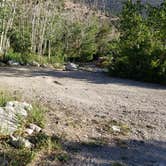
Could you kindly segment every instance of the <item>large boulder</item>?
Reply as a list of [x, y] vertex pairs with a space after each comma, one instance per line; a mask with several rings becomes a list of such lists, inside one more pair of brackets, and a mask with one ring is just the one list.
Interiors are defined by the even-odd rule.
[[26, 119], [28, 115], [27, 111], [31, 110], [32, 108], [32, 106], [27, 103], [23, 102], [11, 101], [12, 102], [8, 102], [5, 107], [0, 107], [0, 134], [3, 135], [10, 135], [17, 131], [20, 126], [20, 118], [25, 119]]
[[70, 71], [74, 71], [78, 69], [77, 65], [73, 63], [70, 63], [70, 62], [66, 64], [66, 70]]

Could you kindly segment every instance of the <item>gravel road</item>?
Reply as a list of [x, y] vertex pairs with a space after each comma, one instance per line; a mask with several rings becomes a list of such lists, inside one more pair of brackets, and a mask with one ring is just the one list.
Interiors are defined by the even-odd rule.
[[[134, 81], [112, 78], [103, 73], [96, 73], [81, 71], [55, 71], [51, 69], [30, 68], [18, 67], [7, 67], [3, 68], [0, 68], [0, 85], [1, 89], [7, 89], [21, 94], [25, 100], [32, 101], [38, 101], [51, 108], [47, 115], [46, 131], [50, 134], [55, 134], [64, 138], [66, 141], [65, 145], [71, 156], [71, 158], [66, 165], [74, 165], [78, 166], [89, 165], [102, 165], [100, 166], [114, 165], [120, 163], [131, 166], [166, 166], [166, 87], [153, 84], [142, 83]], [[113, 125], [119, 126], [122, 132], [117, 132], [110, 130]], [[54, 165], [50, 160], [48, 165]]]

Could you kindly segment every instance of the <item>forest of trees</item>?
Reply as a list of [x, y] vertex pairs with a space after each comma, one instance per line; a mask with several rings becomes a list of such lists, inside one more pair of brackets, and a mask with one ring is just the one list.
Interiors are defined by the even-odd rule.
[[[58, 59], [62, 61], [64, 58], [73, 57], [79, 58], [85, 61], [92, 60], [94, 54], [98, 54], [102, 48], [106, 47], [107, 43], [107, 37], [105, 36], [106, 32], [108, 34], [110, 30], [109, 21], [102, 21], [93, 14], [93, 12], [81, 13], [77, 13], [67, 9], [65, 9], [64, 2], [61, 0], [38, 0], [34, 1], [16, 0], [12, 1], [6, 0], [1, 0], [0, 5], [0, 54], [7, 57], [12, 54], [17, 53], [21, 54], [28, 55], [25, 59], [31, 56], [29, 54], [33, 54], [32, 56], [38, 55], [41, 57], [47, 57], [48, 59], [53, 61]], [[100, 41], [97, 41], [97, 36], [100, 36], [100, 40], [104, 39], [102, 45]]]
[[118, 15], [119, 19], [115, 22], [111, 22], [111, 20], [107, 15], [104, 19], [100, 17], [91, 9], [87, 7], [79, 12], [66, 8], [64, 0], [0, 0], [0, 56], [1, 60], [5, 61], [13, 58], [23, 64], [35, 59], [35, 60], [46, 61], [50, 63], [62, 62], [73, 59], [72, 60], [84, 62], [92, 61], [94, 57], [107, 56], [109, 60], [109, 70], [111, 75], [139, 80], [162, 83], [166, 84], [166, 1], [156, 6], [149, 5], [138, 2], [133, 4], [131, 0], [129, 0], [124, 4], [122, 12]]

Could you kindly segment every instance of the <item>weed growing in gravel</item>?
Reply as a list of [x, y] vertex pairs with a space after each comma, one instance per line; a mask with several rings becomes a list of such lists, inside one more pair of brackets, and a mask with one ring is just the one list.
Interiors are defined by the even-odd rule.
[[64, 152], [65, 153], [60, 153], [56, 155], [55, 160], [57, 160], [61, 162], [67, 162], [69, 159], [69, 155], [68, 154]]
[[[130, 130], [130, 129], [127, 125], [120, 122], [114, 121], [116, 120], [112, 120], [106, 121], [107, 120], [103, 121], [98, 124], [98, 128], [96, 128], [100, 131], [98, 132], [104, 132], [109, 133], [115, 135], [124, 135], [124, 136], [129, 134]], [[115, 132], [112, 127], [112, 126], [116, 126], [120, 128], [120, 132]]]
[[107, 144], [108, 143], [108, 139], [104, 137], [99, 137], [97, 138], [89, 138], [89, 140], [90, 141], [81, 143], [86, 146], [94, 147], [103, 146]]
[[52, 136], [52, 137], [42, 132], [39, 133], [35, 135], [30, 138], [31, 142], [35, 145], [35, 149], [37, 150], [41, 150], [43, 148], [48, 151], [52, 151], [54, 149], [61, 150], [62, 148], [60, 141], [60, 139], [58, 137], [54, 136]]
[[33, 109], [34, 110], [30, 111], [29, 112], [27, 120], [28, 123], [34, 123], [39, 126], [43, 128], [45, 123], [45, 115], [46, 109], [42, 107], [39, 105], [33, 105]]
[[7, 161], [8, 162], [10, 166], [25, 166], [29, 163], [34, 159], [35, 155], [34, 151], [33, 151], [29, 149], [19, 149], [9, 148], [3, 155], [5, 156], [4, 161]]
[[9, 93], [4, 91], [0, 91], [0, 107], [4, 107], [8, 101], [10, 101], [14, 99]]

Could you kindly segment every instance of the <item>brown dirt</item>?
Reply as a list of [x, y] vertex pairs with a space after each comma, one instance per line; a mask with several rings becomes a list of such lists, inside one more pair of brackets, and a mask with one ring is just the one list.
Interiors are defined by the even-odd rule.
[[[5, 67], [7, 68], [0, 68], [0, 87], [13, 91], [22, 95], [25, 100], [34, 101], [39, 101], [50, 108], [50, 110], [47, 114], [47, 122], [45, 130], [50, 134], [55, 134], [65, 140], [65, 147], [71, 156], [71, 160], [68, 161], [67, 165], [100, 165], [105, 166], [117, 162], [133, 166], [133, 165], [140, 166], [147, 165], [162, 166], [166, 166], [166, 88], [158, 85], [143, 83], [127, 80], [112, 78], [109, 77], [105, 74], [80, 71], [67, 72], [63, 71], [55, 71], [51, 69], [29, 68], [20, 67], [14, 68]], [[113, 125], [118, 125], [121, 129], [121, 133], [116, 133], [111, 130]]]

